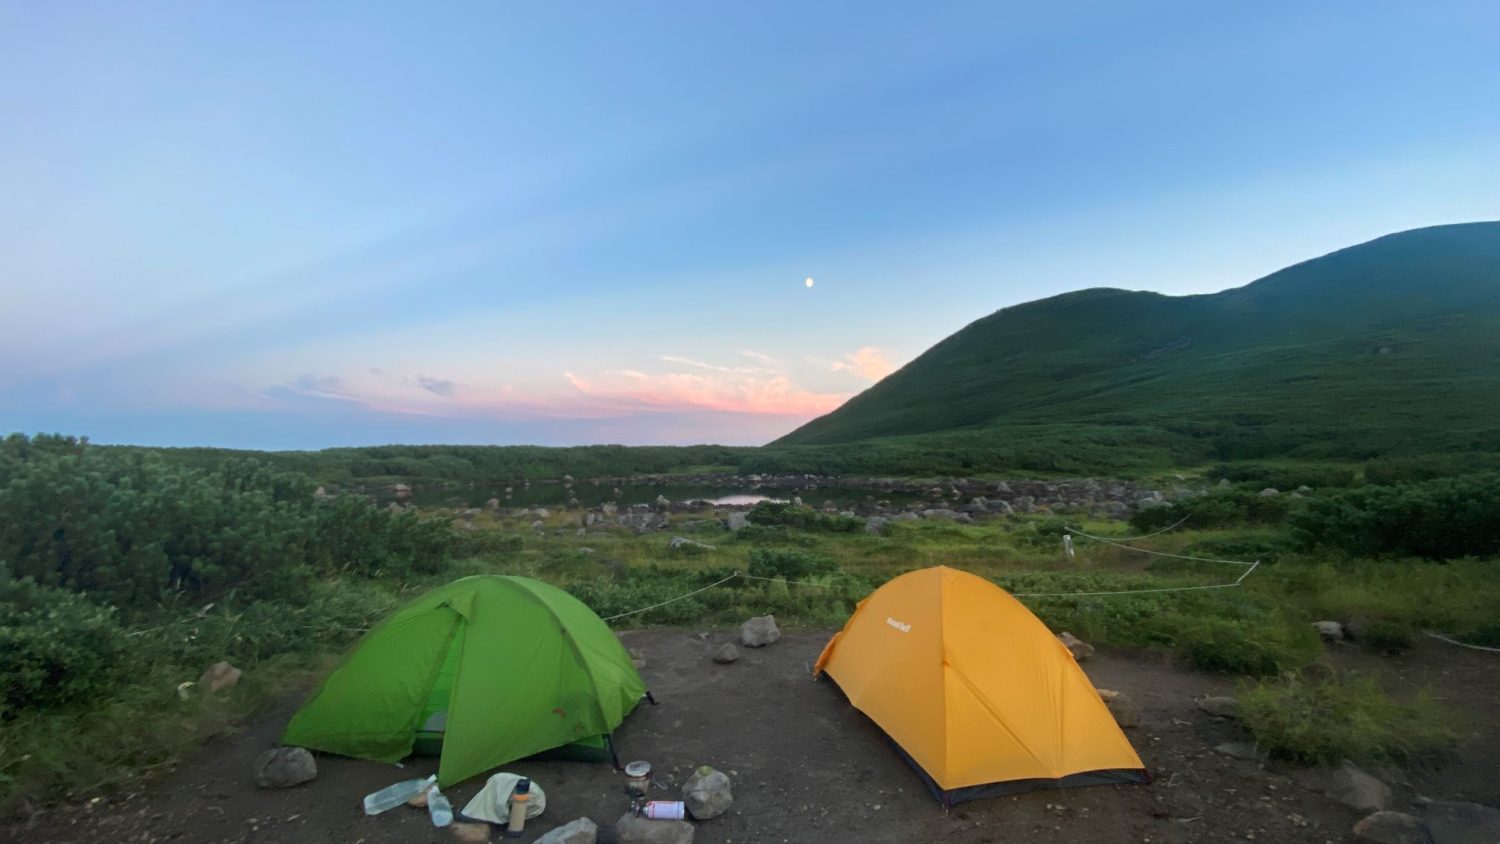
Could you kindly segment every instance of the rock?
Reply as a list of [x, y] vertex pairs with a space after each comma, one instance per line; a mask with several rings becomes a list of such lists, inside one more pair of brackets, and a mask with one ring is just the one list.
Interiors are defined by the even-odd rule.
[[1454, 801], [1432, 801], [1423, 808], [1422, 816], [1429, 828], [1434, 844], [1493, 844], [1500, 841], [1500, 809], [1474, 803]]
[[615, 823], [615, 834], [618, 844], [692, 844], [694, 828], [689, 822], [681, 820], [652, 820], [627, 812]]
[[[1014, 515], [1014, 510], [1009, 502], [1002, 500], [996, 500], [989, 503], [992, 511], [1004, 515]], [[1117, 502], [1111, 502], [1119, 505], [1123, 509], [1127, 511], [1129, 510]]]
[[1380, 811], [1367, 816], [1356, 824], [1353, 829], [1354, 840], [1360, 844], [1433, 844], [1433, 838], [1426, 824], [1414, 816], [1394, 811]]
[[914, 521], [920, 518], [915, 512], [903, 512], [890, 517], [890, 521]]
[[1139, 710], [1132, 698], [1125, 694], [1115, 690], [1105, 689], [1096, 689], [1097, 693], [1106, 704], [1120, 727], [1136, 727], [1139, 723]]
[[600, 506], [600, 511], [604, 516], [609, 517], [616, 515], [618, 512], [618, 506], [613, 503], [606, 503]]
[[391, 487], [392, 493], [397, 501], [404, 501], [410, 498], [411, 494], [411, 487], [403, 483], [398, 483]]
[[1225, 742], [1214, 747], [1215, 751], [1235, 758], [1252, 761], [1263, 762], [1267, 756], [1252, 743], [1244, 742]]
[[741, 655], [740, 649], [732, 643], [725, 643], [713, 654], [713, 661], [720, 664], [728, 664], [737, 661]]
[[265, 788], [283, 788], [295, 786], [313, 780], [317, 774], [317, 766], [314, 758], [310, 752], [301, 747], [276, 747], [259, 754], [254, 764], [254, 777], [258, 786]]
[[209, 694], [215, 693], [235, 686], [241, 678], [243, 672], [226, 661], [220, 661], [209, 667], [200, 677], [197, 682], [198, 688]]
[[1392, 797], [1391, 788], [1346, 760], [1337, 768], [1324, 767], [1305, 770], [1297, 773], [1294, 777], [1300, 785], [1354, 809], [1369, 812], [1377, 812], [1388, 808]]
[[460, 512], [459, 517], [466, 520], [471, 520], [480, 515], [481, 511], [479, 508], [469, 508]]
[[318, 486], [314, 492], [314, 499], [324, 499], [329, 497], [329, 496], [324, 486]]
[[1083, 662], [1093, 654], [1095, 649], [1090, 645], [1078, 639], [1068, 632], [1065, 631], [1057, 635], [1057, 639], [1071, 652], [1077, 662]]
[[1342, 623], [1335, 621], [1318, 621], [1313, 624], [1324, 641], [1328, 642], [1344, 640], [1345, 636]]
[[643, 668], [647, 665], [647, 660], [644, 652], [638, 649], [629, 649], [628, 653], [632, 660], [634, 667], [638, 669]]
[[921, 516], [927, 519], [946, 519], [951, 520], [956, 519], [959, 514], [950, 509], [942, 508], [930, 508], [922, 511]]
[[537, 508], [534, 512], [535, 517], [538, 519], [545, 519], [550, 518], [551, 514], [550, 511], [545, 508]]
[[537, 839], [533, 844], [595, 844], [598, 832], [598, 827], [590, 818], [582, 817], [554, 829]]
[[545, 523], [539, 520], [531, 522], [531, 528], [536, 531], [540, 532], [545, 530]]
[[683, 798], [688, 812], [693, 819], [701, 821], [718, 817], [728, 810], [733, 801], [730, 779], [727, 775], [709, 766], [701, 766], [687, 779], [683, 789]]
[[670, 501], [662, 495], [658, 495], [654, 503], [654, 507], [659, 511], [666, 511], [670, 506]]
[[873, 534], [881, 534], [889, 523], [888, 519], [878, 516], [874, 516], [867, 519], [865, 526], [865, 532]]
[[740, 642], [747, 647], [761, 647], [776, 642], [781, 636], [773, 615], [766, 615], [752, 618], [743, 623], [740, 629]]
[[679, 551], [691, 551], [714, 550], [715, 546], [699, 542], [679, 536], [673, 536], [669, 542], [669, 549]]
[[500, 499], [492, 497], [485, 502], [485, 507], [492, 511], [498, 511], [501, 505]]
[[1239, 702], [1236, 698], [1228, 696], [1207, 696], [1196, 701], [1199, 708], [1212, 715], [1224, 718], [1238, 718], [1240, 713]]
[[736, 511], [728, 513], [726, 524], [730, 531], [738, 531], [745, 527], [749, 524], [748, 517], [745, 512]]
[[456, 839], [467, 844], [483, 844], [490, 840], [490, 825], [486, 823], [478, 823], [455, 821], [449, 828]]
[[1275, 487], [1268, 487], [1257, 493], [1261, 497], [1277, 497], [1280, 493]]

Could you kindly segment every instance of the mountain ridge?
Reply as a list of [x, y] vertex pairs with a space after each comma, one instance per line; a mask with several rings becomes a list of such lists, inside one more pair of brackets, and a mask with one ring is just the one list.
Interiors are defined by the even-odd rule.
[[1224, 440], [1285, 440], [1249, 449], [1259, 456], [1298, 455], [1320, 438], [1352, 436], [1361, 446], [1311, 448], [1320, 455], [1357, 459], [1400, 448], [1399, 439], [1425, 427], [1442, 427], [1438, 451], [1500, 448], [1500, 376], [1482, 361], [1500, 359], [1500, 221], [1426, 227], [1390, 234], [1286, 267], [1240, 287], [1186, 297], [1098, 286], [1011, 306], [977, 319], [834, 411], [781, 438], [771, 446], [830, 445], [1042, 425], [1106, 428], [1140, 424], [1200, 440], [1204, 457], [1227, 457]]

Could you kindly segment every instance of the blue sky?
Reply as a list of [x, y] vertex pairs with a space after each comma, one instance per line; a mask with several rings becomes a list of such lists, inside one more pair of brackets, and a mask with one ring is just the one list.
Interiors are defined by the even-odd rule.
[[1004, 306], [1090, 285], [1196, 293], [1238, 286], [1287, 264], [1399, 229], [1500, 217], [1500, 8], [1489, 2], [890, 4], [850, 3], [105, 4], [0, 3], [0, 430], [72, 432], [105, 442], [283, 448], [402, 442], [533, 443], [762, 443], [829, 409], [970, 321]]

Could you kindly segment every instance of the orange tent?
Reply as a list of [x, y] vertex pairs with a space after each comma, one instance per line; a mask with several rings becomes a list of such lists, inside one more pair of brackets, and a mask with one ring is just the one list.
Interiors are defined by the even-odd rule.
[[879, 724], [944, 804], [1037, 788], [1149, 782], [1149, 775], [1102, 700], [1065, 646], [1025, 606], [996, 585], [971, 573], [935, 566], [893, 578], [860, 603], [845, 626], [826, 646], [813, 671], [833, 678], [853, 705]]

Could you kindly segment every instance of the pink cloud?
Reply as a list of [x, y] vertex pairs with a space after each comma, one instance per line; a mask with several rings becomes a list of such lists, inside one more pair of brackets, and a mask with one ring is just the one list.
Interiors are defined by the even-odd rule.
[[832, 367], [833, 371], [846, 371], [871, 381], [878, 381], [895, 370], [895, 365], [890, 361], [886, 352], [874, 346], [864, 346], [849, 354], [845, 355], [843, 360], [833, 362]]
[[811, 416], [830, 412], [848, 399], [848, 393], [818, 393], [799, 387], [786, 374], [758, 368], [734, 368], [682, 360], [676, 361], [702, 371], [664, 373], [649, 375], [637, 372], [606, 372], [595, 378], [585, 379], [571, 372], [564, 375], [578, 393], [591, 400], [616, 404], [623, 410], [672, 410], [697, 409], [740, 413]]

